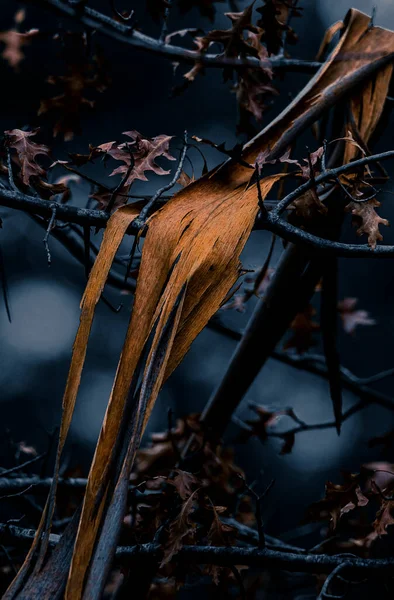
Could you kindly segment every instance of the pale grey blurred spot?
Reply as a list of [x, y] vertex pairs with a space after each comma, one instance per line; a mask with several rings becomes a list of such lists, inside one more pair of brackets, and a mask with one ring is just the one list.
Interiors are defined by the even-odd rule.
[[80, 440], [91, 444], [96, 443], [103, 419], [110, 394], [114, 377], [114, 373], [110, 371], [105, 371], [92, 370], [83, 373], [80, 390], [78, 395], [72, 427], [72, 434]]
[[76, 332], [79, 298], [75, 293], [51, 280], [26, 279], [22, 281], [12, 282], [10, 293], [12, 300], [12, 324], [8, 322], [5, 311], [0, 311], [0, 342], [3, 348], [10, 354], [15, 353], [26, 363], [56, 358], [69, 351]]

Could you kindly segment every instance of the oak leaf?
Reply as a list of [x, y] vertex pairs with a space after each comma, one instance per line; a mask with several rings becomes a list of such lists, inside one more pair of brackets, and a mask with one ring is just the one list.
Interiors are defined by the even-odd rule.
[[309, 350], [312, 346], [316, 345], [314, 334], [320, 329], [320, 325], [312, 319], [316, 312], [316, 311], [311, 304], [303, 312], [297, 314], [290, 327], [292, 334], [286, 342], [284, 346], [284, 350], [288, 350], [294, 348], [298, 354], [302, 354]]
[[345, 332], [349, 334], [353, 334], [357, 326], [362, 325], [375, 325], [376, 321], [369, 317], [369, 313], [367, 311], [355, 308], [359, 299], [347, 297], [338, 303], [338, 311], [340, 315]]
[[390, 500], [383, 500], [380, 508], [376, 515], [375, 521], [373, 523], [374, 530], [379, 536], [387, 534], [387, 527], [394, 525], [394, 501]]
[[181, 549], [184, 544], [185, 538], [193, 538], [195, 531], [195, 524], [189, 519], [194, 509], [195, 498], [198, 491], [196, 489], [183, 504], [178, 516], [170, 525], [169, 530], [169, 537], [164, 549], [163, 559], [160, 566], [162, 567], [171, 561], [174, 555]]
[[348, 210], [350, 210], [355, 222], [359, 224], [357, 232], [360, 236], [364, 234], [368, 236], [368, 244], [371, 248], [375, 249], [378, 241], [383, 240], [383, 237], [379, 230], [379, 226], [382, 225], [389, 226], [389, 221], [386, 219], [381, 217], [377, 214], [375, 209], [382, 204], [375, 198], [366, 202], [360, 203], [351, 202], [348, 206]]
[[288, 24], [289, 16], [301, 16], [301, 8], [296, 6], [295, 0], [264, 0], [264, 5], [256, 10], [262, 15], [257, 24], [264, 30], [264, 42], [266, 43], [269, 54], [278, 54], [285, 41], [292, 43], [297, 42], [297, 37], [293, 30]]
[[117, 161], [125, 162], [125, 164], [113, 170], [110, 176], [119, 174], [124, 176], [130, 168], [133, 160], [133, 165], [127, 178], [124, 185], [129, 186], [136, 180], [148, 181], [145, 171], [151, 171], [158, 175], [167, 175], [171, 171], [167, 171], [155, 163], [156, 158], [163, 157], [172, 161], [176, 159], [169, 153], [169, 144], [173, 136], [161, 135], [151, 138], [143, 138], [139, 132], [132, 130], [123, 133], [134, 141], [131, 144], [127, 142], [119, 145], [115, 142], [107, 149], [102, 145], [98, 147]]
[[357, 507], [362, 507], [368, 505], [368, 499], [363, 493], [360, 486], [360, 474], [344, 473], [343, 474], [345, 480], [343, 484], [335, 484], [329, 481], [326, 483], [325, 492], [325, 498], [311, 505], [308, 510], [308, 521], [315, 521], [324, 520], [329, 516], [330, 522], [330, 527], [335, 530], [341, 517], [345, 514], [353, 510]]
[[182, 500], [186, 500], [193, 492], [193, 488], [199, 483], [198, 479], [192, 474], [182, 470], [176, 468], [176, 475], [173, 479], [169, 479], [168, 483], [174, 486]]
[[36, 161], [36, 157], [40, 155], [48, 157], [50, 149], [45, 145], [36, 143], [30, 140], [38, 133], [39, 129], [28, 131], [17, 129], [4, 131], [7, 137], [7, 145], [12, 149], [16, 150], [21, 169], [21, 177], [24, 184], [28, 186], [30, 183], [30, 177], [46, 177], [46, 170], [41, 167]]

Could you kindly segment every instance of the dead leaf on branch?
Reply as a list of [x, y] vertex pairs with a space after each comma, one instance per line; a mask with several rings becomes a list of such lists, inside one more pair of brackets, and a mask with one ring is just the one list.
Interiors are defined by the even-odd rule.
[[[195, 42], [198, 52], [206, 53], [212, 44], [220, 44], [223, 49], [223, 55], [229, 58], [240, 58], [251, 57], [258, 58], [261, 62], [261, 69], [247, 69], [238, 73], [238, 81], [234, 88], [238, 103], [242, 111], [252, 114], [257, 120], [261, 119], [265, 106], [265, 100], [267, 96], [278, 93], [271, 83], [273, 74], [266, 47], [260, 42], [264, 31], [252, 23], [252, 18], [254, 2], [241, 12], [230, 12], [224, 14], [232, 21], [232, 28], [225, 30], [213, 30], [205, 35], [196, 37]], [[184, 75], [185, 79], [190, 82], [204, 69], [202, 63], [197, 61], [193, 68]], [[224, 81], [229, 80], [233, 72], [232, 67], [224, 67]]]
[[192, 541], [195, 533], [195, 524], [189, 519], [194, 509], [194, 504], [198, 490], [195, 490], [183, 504], [178, 516], [170, 525], [169, 530], [169, 539], [165, 546], [163, 557], [160, 567], [162, 567], [171, 561], [174, 556], [182, 547], [186, 541]]
[[118, 145], [115, 141], [109, 149], [102, 146], [98, 147], [104, 151], [113, 158], [118, 161], [124, 162], [125, 164], [113, 170], [110, 177], [118, 174], [125, 176], [133, 162], [131, 171], [124, 185], [130, 187], [135, 180], [149, 181], [144, 172], [151, 171], [158, 175], [166, 175], [170, 173], [158, 165], [155, 161], [158, 157], [163, 157], [171, 161], [177, 160], [169, 153], [169, 143], [174, 136], [160, 135], [150, 139], [145, 138], [138, 132], [133, 130], [122, 133], [133, 140], [132, 145], [126, 142]]
[[279, 53], [284, 44], [284, 41], [293, 44], [297, 41], [297, 37], [294, 31], [288, 24], [289, 16], [296, 17], [301, 17], [302, 8], [296, 6], [295, 0], [264, 0], [264, 5], [258, 8], [257, 11], [261, 16], [258, 22], [259, 27], [263, 29], [263, 41], [266, 43], [269, 55], [274, 55]]
[[368, 498], [362, 493], [360, 485], [360, 475], [343, 472], [344, 484], [335, 484], [329, 481], [326, 483], [325, 498], [311, 505], [308, 510], [307, 517], [307, 521], [317, 521], [329, 519], [332, 530], [335, 530], [341, 517], [348, 512], [353, 510], [357, 507], [365, 507], [368, 503]]
[[25, 185], [29, 186], [31, 177], [46, 177], [46, 170], [37, 163], [36, 157], [40, 155], [49, 158], [50, 149], [45, 145], [36, 143], [30, 140], [38, 133], [39, 129], [37, 129], [30, 131], [26, 131], [18, 129], [4, 131], [7, 137], [7, 145], [16, 151], [21, 168], [21, 177], [24, 184]]
[[310, 304], [303, 313], [298, 313], [298, 314], [293, 321], [290, 327], [292, 334], [286, 342], [283, 348], [284, 350], [295, 349], [298, 354], [303, 354], [316, 344], [314, 337], [315, 333], [320, 330], [320, 326], [313, 318], [317, 311]]
[[176, 475], [173, 479], [169, 479], [168, 482], [169, 484], [174, 486], [180, 497], [184, 500], [191, 496], [193, 492], [193, 487], [199, 484], [198, 479], [192, 474], [182, 470], [176, 468]]
[[383, 237], [378, 227], [381, 225], [389, 226], [389, 221], [386, 219], [381, 217], [377, 214], [375, 209], [382, 204], [375, 198], [366, 202], [360, 203], [351, 202], [348, 206], [348, 209], [351, 213], [355, 222], [359, 224], [357, 231], [357, 234], [360, 236], [364, 234], [368, 236], [368, 245], [374, 249], [378, 241], [382, 241]]
[[387, 532], [388, 527], [394, 525], [394, 501], [390, 500], [383, 500], [381, 506], [380, 510], [377, 512], [375, 520], [373, 524], [374, 529], [376, 533], [380, 536], [387, 535], [388, 531]]
[[[159, 158], [164, 158], [171, 161], [177, 160], [170, 154], [169, 145], [174, 136], [160, 135], [150, 138], [146, 138], [133, 129], [122, 134], [131, 138], [131, 142], [121, 142], [113, 141], [104, 143], [97, 146], [89, 146], [89, 154], [70, 154], [71, 163], [79, 166], [83, 166], [98, 159], [105, 161], [110, 157], [124, 164], [112, 170], [109, 176], [121, 175], [124, 180], [122, 186], [118, 190], [114, 205], [115, 209], [127, 203], [127, 196], [135, 180], [148, 181], [145, 172], [150, 172], [160, 176], [169, 174], [171, 170], [165, 170], [155, 162]], [[97, 202], [100, 209], [105, 210], [112, 196], [112, 191], [99, 186], [91, 196]], [[182, 182], [186, 183], [186, 173], [181, 173]]]

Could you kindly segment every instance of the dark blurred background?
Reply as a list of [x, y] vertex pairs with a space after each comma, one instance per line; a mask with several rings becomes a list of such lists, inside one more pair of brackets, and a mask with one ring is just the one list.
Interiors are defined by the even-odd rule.
[[[39, 452], [47, 449], [48, 435], [60, 422], [62, 397], [79, 317], [79, 304], [85, 285], [84, 268], [51, 236], [52, 267], [48, 268], [43, 241], [44, 230], [26, 215], [0, 207], [3, 223], [0, 238], [9, 289], [12, 323], [8, 322], [4, 304], [0, 299], [0, 421], [2, 466], [12, 465], [10, 439], [34, 446]], [[182, 67], [175, 72], [169, 62], [95, 34], [109, 64], [112, 86], [96, 98], [96, 108], [83, 116], [82, 133], [69, 142], [52, 138], [49, 118], [36, 116], [41, 99], [54, 94], [45, 79], [62, 68], [55, 41], [39, 37], [25, 50], [26, 58], [15, 73], [4, 60], [0, 60], [0, 130], [41, 126], [39, 141], [49, 144], [55, 159], [67, 159], [67, 152], [87, 152], [88, 145], [123, 139], [121, 133], [134, 128], [146, 136], [164, 134], [180, 136], [184, 131], [231, 146], [244, 138], [236, 138], [237, 111], [235, 98], [217, 70], [209, 70], [181, 95], [171, 96], [172, 87], [181, 81]], [[393, 414], [375, 406], [348, 419], [339, 438], [334, 429], [299, 434], [291, 455], [279, 456], [280, 445], [273, 439], [262, 445], [255, 437], [245, 446], [237, 446], [238, 459], [250, 481], [257, 479], [263, 483], [277, 479], [264, 513], [269, 533], [281, 533], [298, 526], [307, 505], [322, 496], [326, 479], [340, 480], [340, 468], [358, 471], [362, 463], [383, 458], [380, 449], [368, 449], [368, 440], [393, 428]], [[101, 302], [97, 309], [68, 447], [69, 462], [87, 471], [112, 384], [129, 317], [132, 298], [107, 285], [106, 296], [115, 305], [122, 302], [124, 307], [117, 315]], [[393, 301], [394, 279], [392, 261], [344, 260], [340, 260], [340, 297], [358, 297], [360, 307], [370, 312], [377, 325], [358, 328], [353, 336], [340, 333], [341, 362], [356, 374], [364, 377], [393, 366], [392, 342], [394, 331]], [[202, 409], [224, 373], [236, 343], [207, 328], [196, 340], [187, 356], [162, 390], [149, 425], [150, 432], [166, 429], [168, 406], [178, 416]], [[327, 382], [270, 359], [236, 413], [239, 418], [250, 418], [249, 401], [275, 407], [292, 406], [301, 419], [312, 423], [331, 419], [332, 411]], [[376, 24], [394, 27], [394, 8], [391, 0], [336, 2], [302, 0], [303, 17], [293, 21], [300, 40], [296, 46], [288, 48], [293, 57], [314, 59], [326, 27], [354, 6], [371, 13], [372, 5], [377, 7]], [[59, 19], [33, 4], [1, 1], [1, 31], [12, 27], [15, 10], [26, 7], [26, 19], [22, 31], [34, 26], [51, 35], [58, 30]], [[222, 14], [230, 8], [226, 2], [218, 3], [214, 24], [194, 10], [181, 17], [174, 8], [171, 14], [168, 29], [228, 27], [229, 20]], [[267, 124], [308, 81], [308, 75], [292, 74], [274, 82], [281, 94], [264, 116], [263, 125]], [[264, 263], [270, 242], [270, 234], [254, 231], [241, 258], [246, 269], [256, 269]], [[123, 2], [118, 8], [134, 7], [142, 31], [157, 37], [161, 27], [148, 16], [144, 2]], [[256, 301], [251, 299], [246, 314], [226, 311], [221, 318], [232, 327], [242, 330]], [[394, 220], [393, 199], [390, 183], [379, 197], [382, 202], [381, 215]], [[134, 187], [136, 192], [150, 194], [169, 179], [152, 177]], [[86, 183], [72, 184], [72, 203], [84, 205], [89, 189]], [[393, 148], [392, 120], [374, 150]], [[113, 184], [99, 163], [88, 171], [100, 180]], [[224, 159], [216, 150], [205, 148], [210, 168]], [[374, 385], [385, 393], [393, 393], [392, 377]], [[308, 134], [297, 146], [302, 157], [305, 145], [315, 148], [313, 138]], [[393, 231], [384, 227], [384, 242], [394, 244]], [[355, 241], [355, 230], [348, 224], [344, 239]], [[90, 1], [90, 6], [107, 11], [106, 1]], [[348, 392], [343, 393], [346, 407], [356, 399]], [[237, 425], [229, 427], [228, 441], [237, 435]], [[193, 158], [197, 174], [202, 167], [197, 152]], [[273, 261], [274, 267], [282, 248], [278, 242]], [[74, 27], [71, 22], [59, 21], [64, 30]], [[289, 424], [284, 417], [277, 427], [286, 429]], [[124, 254], [131, 248], [127, 241], [121, 249]], [[54, 179], [64, 174], [60, 169], [53, 172]], [[181, 143], [174, 142], [174, 156]], [[237, 3], [241, 10], [247, 4]]]

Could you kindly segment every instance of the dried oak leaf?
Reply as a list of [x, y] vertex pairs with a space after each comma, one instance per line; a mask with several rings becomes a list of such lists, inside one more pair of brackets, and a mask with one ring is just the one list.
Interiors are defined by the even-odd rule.
[[261, 16], [257, 24], [262, 28], [264, 32], [263, 41], [266, 43], [269, 54], [275, 55], [279, 52], [283, 45], [284, 40], [290, 43], [296, 43], [297, 37], [293, 30], [288, 24], [289, 15], [296, 16], [301, 16], [301, 8], [295, 6], [296, 2], [293, 0], [264, 0], [264, 6], [257, 9]]
[[18, 10], [14, 17], [16, 27], [7, 31], [0, 32], [0, 41], [5, 45], [2, 56], [13, 69], [17, 70], [21, 62], [25, 57], [23, 51], [23, 47], [29, 45], [32, 39], [39, 33], [39, 29], [32, 29], [25, 33], [20, 33], [17, 28], [24, 20], [25, 14], [23, 10]]
[[[213, 518], [211, 526], [208, 533], [208, 544], [212, 546], [220, 546], [220, 547], [232, 545], [234, 543], [236, 535], [236, 529], [224, 523], [220, 519], [219, 514], [228, 509], [226, 507], [218, 506], [212, 506], [213, 514]], [[207, 573], [212, 577], [214, 583], [218, 585], [223, 568], [217, 565], [208, 565]]]
[[208, 532], [208, 541], [209, 545], [218, 546], [230, 545], [233, 543], [236, 533], [236, 529], [233, 527], [224, 523], [220, 519], [219, 514], [224, 513], [227, 509], [227, 507], [221, 506], [212, 506], [213, 516], [212, 523]]
[[240, 108], [252, 114], [257, 121], [261, 121], [263, 113], [266, 107], [265, 101], [267, 95], [278, 95], [278, 92], [275, 87], [268, 82], [261, 81], [261, 72], [251, 70], [241, 78], [235, 88], [236, 96]]
[[280, 158], [271, 160], [268, 158], [272, 152], [271, 148], [267, 148], [259, 153], [256, 159], [256, 164], [261, 171], [265, 164], [275, 164], [280, 163], [295, 164], [301, 168], [299, 161], [295, 159], [291, 159], [290, 156], [291, 149], [289, 147], [286, 151]]
[[114, 169], [110, 175], [113, 176], [119, 174], [123, 176], [127, 173], [131, 166], [133, 160], [133, 166], [124, 185], [129, 186], [136, 180], [149, 181], [145, 175], [145, 171], [151, 171], [158, 175], [167, 175], [171, 171], [167, 171], [155, 163], [156, 158], [163, 157], [172, 161], [176, 159], [169, 153], [169, 144], [173, 136], [161, 135], [151, 138], [143, 138], [141, 134], [134, 130], [123, 132], [123, 134], [131, 138], [134, 142], [118, 144], [112, 141], [110, 148], [106, 149], [107, 144], [97, 147], [104, 151], [113, 158], [118, 161], [124, 162], [125, 164]]
[[312, 319], [316, 312], [316, 311], [311, 304], [303, 312], [297, 314], [290, 327], [292, 334], [286, 342], [284, 346], [284, 350], [288, 350], [294, 348], [298, 354], [302, 354], [308, 351], [313, 346], [316, 344], [313, 335], [320, 329], [320, 325]]
[[46, 170], [41, 167], [36, 161], [36, 157], [40, 155], [48, 157], [50, 149], [45, 145], [33, 142], [30, 138], [35, 136], [39, 130], [38, 128], [31, 131], [25, 131], [18, 129], [8, 130], [4, 132], [7, 137], [7, 145], [12, 149], [16, 150], [21, 169], [21, 176], [23, 183], [28, 186], [30, 183], [30, 177], [46, 177]]
[[389, 226], [389, 221], [381, 217], [377, 214], [375, 209], [382, 204], [374, 198], [366, 202], [360, 203], [351, 202], [347, 208], [351, 213], [355, 222], [359, 225], [357, 232], [359, 236], [366, 234], [368, 237], [368, 244], [371, 248], [375, 249], [378, 241], [383, 240], [383, 237], [379, 230], [379, 226], [382, 225]]
[[188, 472], [176, 468], [176, 476], [172, 479], [168, 479], [168, 484], [173, 485], [176, 489], [178, 493], [182, 500], [186, 500], [193, 492], [193, 487], [199, 484], [198, 480], [195, 476]]
[[343, 472], [344, 484], [335, 484], [329, 481], [325, 485], [325, 498], [311, 505], [308, 510], [307, 517], [307, 521], [317, 521], [330, 519], [330, 527], [335, 530], [341, 517], [345, 514], [357, 507], [362, 507], [368, 505], [368, 498], [362, 492], [360, 486], [360, 475]]
[[195, 490], [189, 498], [184, 502], [177, 518], [171, 522], [169, 529], [169, 537], [164, 549], [163, 558], [160, 567], [162, 567], [171, 561], [173, 557], [182, 547], [186, 538], [192, 539], [195, 531], [195, 525], [190, 521], [190, 516], [194, 509], [194, 502], [198, 490]]
[[390, 500], [382, 500], [381, 506], [379, 510], [376, 515], [375, 521], [373, 523], [374, 530], [379, 536], [388, 534], [387, 528], [392, 525], [394, 525], [394, 501]]
[[295, 217], [299, 217], [305, 220], [310, 220], [315, 218], [317, 214], [323, 215], [327, 214], [328, 210], [326, 206], [322, 203], [318, 195], [314, 189], [310, 189], [303, 194], [298, 198], [292, 202], [291, 206], [294, 210]]
[[[273, 75], [266, 47], [260, 42], [264, 31], [252, 23], [253, 3], [240, 12], [233, 12], [225, 13], [232, 23], [232, 27], [226, 30], [213, 30], [205, 35], [194, 38], [198, 53], [205, 53], [213, 43], [220, 43], [223, 49], [223, 55], [228, 58], [239, 58], [251, 57], [258, 58], [261, 62], [261, 69], [248, 69], [239, 73], [239, 79], [234, 89], [241, 112], [241, 124], [244, 123], [243, 129], [247, 130], [248, 114], [252, 114], [257, 120], [261, 119], [265, 104], [265, 96], [278, 93], [271, 83]], [[193, 68], [184, 75], [185, 79], [191, 83], [203, 67], [202, 63], [197, 61]], [[232, 67], [224, 67], [224, 81], [228, 80], [232, 76]]]
[[338, 303], [338, 311], [340, 315], [345, 332], [349, 334], [353, 334], [357, 326], [362, 325], [375, 325], [376, 321], [369, 317], [369, 313], [365, 310], [355, 309], [358, 299], [348, 297]]

